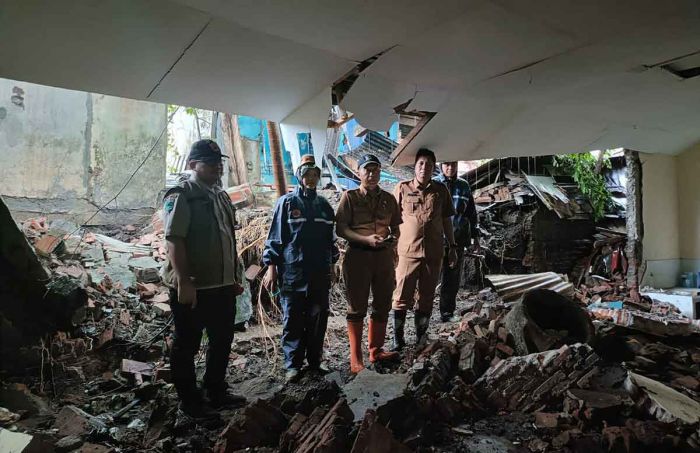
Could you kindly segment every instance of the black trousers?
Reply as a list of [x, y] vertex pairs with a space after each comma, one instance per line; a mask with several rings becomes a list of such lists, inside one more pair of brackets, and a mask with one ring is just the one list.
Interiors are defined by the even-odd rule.
[[233, 339], [236, 310], [236, 299], [233, 285], [225, 287], [197, 290], [197, 304], [193, 310], [190, 305], [179, 304], [177, 300], [177, 291], [170, 290], [170, 303], [174, 321], [175, 333], [171, 358], [171, 367], [174, 384], [181, 400], [185, 401], [194, 399], [198, 397], [195, 372], [194, 359], [200, 348], [203, 330], [206, 329], [209, 342], [206, 360], [206, 370], [202, 386], [209, 391], [222, 391], [226, 389], [225, 378]]
[[464, 246], [457, 246], [457, 262], [454, 268], [450, 268], [448, 264], [448, 251], [446, 250], [443, 260], [440, 297], [440, 312], [442, 316], [449, 316], [453, 315], [456, 307], [456, 296], [459, 288], [464, 255]]

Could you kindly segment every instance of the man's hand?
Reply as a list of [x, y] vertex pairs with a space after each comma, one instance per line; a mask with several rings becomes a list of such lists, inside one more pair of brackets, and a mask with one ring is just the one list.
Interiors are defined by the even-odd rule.
[[275, 265], [269, 265], [267, 270], [264, 276], [262, 281], [263, 287], [273, 294], [277, 290], [277, 270]]
[[455, 246], [450, 246], [448, 254], [448, 264], [450, 268], [454, 268], [457, 263], [457, 251]]
[[384, 245], [383, 243], [384, 239], [381, 236], [377, 234], [372, 234], [374, 235], [366, 236], [365, 239], [365, 243], [370, 247], [374, 248], [378, 248]]
[[185, 305], [190, 305], [193, 310], [197, 304], [197, 299], [196, 288], [192, 282], [189, 278], [185, 278], [178, 281], [178, 303]]

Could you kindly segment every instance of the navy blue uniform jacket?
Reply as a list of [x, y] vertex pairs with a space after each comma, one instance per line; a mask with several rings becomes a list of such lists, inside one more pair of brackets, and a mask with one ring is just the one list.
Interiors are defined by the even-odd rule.
[[306, 291], [310, 279], [328, 279], [330, 270], [330, 266], [338, 260], [339, 252], [335, 243], [334, 222], [334, 212], [327, 200], [313, 191], [305, 192], [301, 186], [294, 191], [281, 197], [276, 204], [270, 229], [263, 254], [263, 263], [267, 265], [273, 264], [278, 267], [278, 275], [281, 291]]

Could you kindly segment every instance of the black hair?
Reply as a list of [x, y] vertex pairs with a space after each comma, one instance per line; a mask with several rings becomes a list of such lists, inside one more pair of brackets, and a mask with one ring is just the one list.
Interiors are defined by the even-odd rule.
[[418, 159], [422, 157], [426, 157], [432, 160], [433, 164], [436, 164], [436, 158], [435, 154], [432, 150], [425, 148], [420, 148], [417, 152], [415, 156], [414, 165], [418, 160]]

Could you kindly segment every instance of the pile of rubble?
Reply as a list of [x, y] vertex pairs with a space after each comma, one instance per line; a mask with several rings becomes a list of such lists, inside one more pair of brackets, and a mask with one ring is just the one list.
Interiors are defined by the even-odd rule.
[[[327, 375], [306, 373], [299, 383], [282, 386], [280, 330], [275, 318], [235, 336], [228, 376], [235, 390], [250, 396], [248, 406], [221, 411], [219, 420], [200, 421], [179, 417], [168, 361], [172, 330], [166, 290], [153, 273], [164, 258], [162, 230], [157, 221], [142, 229], [130, 227], [76, 234], [72, 225], [33, 219], [22, 226], [52, 278], [46, 284], [53, 294], [72, 294], [73, 303], [61, 302], [65, 326], [22, 351], [13, 367], [3, 365], [0, 389], [0, 450], [25, 452], [202, 451], [232, 452], [248, 448], [264, 451], [350, 451], [354, 452], [421, 451], [693, 451], [700, 448], [700, 348], [698, 323], [683, 317], [672, 306], [652, 300], [635, 301], [621, 282], [597, 282], [576, 288], [555, 273], [519, 279], [496, 279], [495, 289], [459, 294], [458, 303], [459, 323], [441, 323], [433, 319], [426, 340], [405, 350], [401, 362], [372, 367], [353, 377], [348, 373], [342, 290], [334, 290], [338, 301], [329, 320], [326, 353], [336, 371]], [[255, 264], [270, 217], [265, 211], [242, 212], [239, 251]], [[535, 280], [543, 285], [537, 289], [526, 286]]]
[[[508, 318], [518, 304], [506, 304], [493, 292], [485, 290], [464, 304], [462, 321], [455, 325], [444, 324], [432, 331], [427, 342], [407, 351], [404, 363], [392, 372], [382, 374], [366, 369], [340, 388], [329, 385], [304, 397], [303, 401], [315, 400], [314, 405], [291, 404], [278, 398], [252, 404], [231, 422], [220, 438], [217, 451], [228, 452], [243, 448], [266, 446], [286, 451], [407, 451], [414, 450], [449, 451], [491, 445], [495, 451], [647, 451], [653, 448], [665, 451], [692, 451], [700, 446], [700, 408], [697, 375], [700, 368], [700, 348], [694, 338], [673, 347], [645, 334], [620, 331], [611, 323], [595, 321], [597, 334], [589, 338], [590, 344], [576, 342], [519, 356], [516, 336]], [[616, 358], [614, 349], [629, 344], [628, 356]], [[268, 431], [255, 427], [266, 419], [272, 420]], [[519, 419], [520, 428], [502, 428]], [[542, 297], [554, 295], [543, 289]], [[572, 307], [578, 304], [567, 299]]]
[[[523, 274], [549, 272], [576, 276], [575, 284], [579, 284], [582, 273], [589, 268], [593, 260], [611, 254], [610, 248], [619, 246], [620, 233], [624, 240], [624, 212], [611, 209], [603, 219], [595, 221], [591, 204], [570, 176], [562, 173], [555, 163], [553, 156], [542, 156], [535, 159], [529, 158], [507, 158], [491, 160], [461, 176], [468, 180], [472, 188], [478, 214], [483, 258], [466, 257], [464, 283], [478, 281], [485, 273], [502, 274]], [[625, 200], [623, 195], [621, 199], [623, 206]]]

